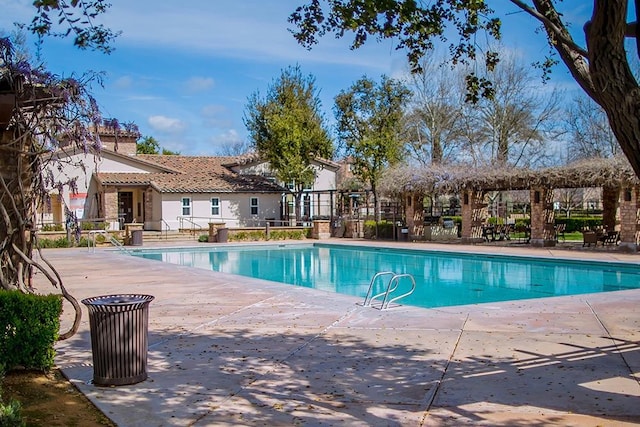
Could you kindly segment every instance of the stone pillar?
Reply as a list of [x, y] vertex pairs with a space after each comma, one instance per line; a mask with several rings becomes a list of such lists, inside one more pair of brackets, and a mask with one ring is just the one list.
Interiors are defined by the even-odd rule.
[[110, 229], [115, 230], [120, 230], [120, 225], [118, 215], [118, 193], [116, 187], [103, 187], [103, 195], [104, 211], [105, 221], [110, 224]]
[[[143, 211], [144, 215], [143, 220], [145, 230], [154, 230], [154, 223], [153, 200], [153, 188], [149, 187], [145, 189], [144, 198], [144, 207]], [[160, 224], [160, 231], [162, 231], [162, 227]]]
[[326, 239], [330, 238], [331, 234], [330, 225], [330, 221], [326, 220], [313, 220], [312, 239]]
[[415, 238], [422, 239], [424, 235], [423, 200], [423, 195], [411, 194], [406, 196], [405, 201], [405, 208], [406, 224], [409, 231], [409, 240], [414, 240]]
[[620, 249], [628, 251], [637, 252], [637, 248], [639, 235], [638, 236], [639, 213], [638, 209], [639, 191], [638, 187], [630, 187], [622, 188], [620, 200]]
[[530, 190], [531, 210], [531, 246], [555, 246], [555, 222], [553, 206], [553, 190], [541, 187], [535, 187]]
[[217, 242], [217, 238], [218, 230], [222, 228], [226, 228], [226, 223], [221, 222], [219, 223], [209, 223], [208, 238], [208, 242], [210, 243]]
[[484, 201], [484, 192], [473, 190], [467, 190], [462, 193], [462, 227], [461, 234], [463, 243], [475, 243], [483, 241], [481, 224], [487, 216], [487, 205]]
[[616, 187], [603, 187], [602, 192], [603, 214], [603, 225], [607, 230], [612, 231], [616, 229], [616, 220], [618, 216], [618, 211], [620, 195], [621, 193], [620, 188]]

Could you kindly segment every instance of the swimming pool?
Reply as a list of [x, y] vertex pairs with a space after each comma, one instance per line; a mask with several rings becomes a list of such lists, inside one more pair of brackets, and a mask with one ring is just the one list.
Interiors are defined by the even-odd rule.
[[372, 276], [381, 271], [392, 271], [398, 274], [410, 274], [416, 279], [416, 292], [399, 302], [405, 304], [428, 308], [568, 295], [635, 289], [640, 287], [640, 267], [634, 264], [549, 259], [418, 250], [336, 245], [315, 243], [241, 246], [220, 246], [201, 248], [159, 249], [139, 249], [131, 251], [133, 255], [149, 259], [273, 281], [362, 297], [366, 295]]

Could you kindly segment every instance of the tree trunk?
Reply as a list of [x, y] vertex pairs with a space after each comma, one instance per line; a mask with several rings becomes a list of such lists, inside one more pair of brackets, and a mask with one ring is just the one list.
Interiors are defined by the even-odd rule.
[[[557, 41], [554, 45], [563, 61], [576, 81], [591, 98], [603, 108], [607, 115], [610, 126], [623, 152], [629, 161], [636, 175], [640, 178], [640, 89], [630, 69], [624, 44], [626, 30], [627, 0], [595, 0], [592, 18], [585, 26], [585, 32], [588, 56], [586, 60], [576, 49], [558, 40], [552, 27], [545, 26], [550, 39]], [[570, 40], [570, 36], [551, 0], [534, 0], [535, 9], [561, 30], [564, 37]]]
[[628, 64], [624, 43], [626, 23], [627, 0], [612, 0], [610, 1], [596, 1], [591, 23], [585, 26], [585, 30], [589, 56], [589, 69], [595, 92], [596, 100], [603, 108], [607, 114], [612, 130], [636, 174], [640, 178], [640, 90]]
[[9, 290], [19, 289], [25, 291], [31, 288], [30, 278], [32, 273], [32, 265], [25, 261], [24, 257], [31, 258], [33, 243], [32, 229], [35, 218], [35, 208], [36, 204], [34, 186], [38, 184], [37, 175], [37, 163], [27, 148], [27, 142], [29, 138], [17, 131], [10, 129], [1, 132], [0, 137], [0, 263], [0, 283], [2, 288]]

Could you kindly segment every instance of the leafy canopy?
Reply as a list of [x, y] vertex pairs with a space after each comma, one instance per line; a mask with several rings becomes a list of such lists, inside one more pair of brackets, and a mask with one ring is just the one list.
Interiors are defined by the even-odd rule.
[[354, 173], [364, 181], [370, 184], [374, 192], [377, 183], [383, 170], [388, 166], [396, 163], [401, 159], [404, 142], [401, 137], [402, 129], [403, 107], [409, 100], [412, 93], [399, 81], [383, 76], [379, 84], [364, 76], [352, 85], [349, 90], [341, 92], [335, 99], [335, 115], [337, 120], [338, 134], [341, 141], [345, 143], [346, 154], [351, 158], [355, 169]]
[[[452, 27], [459, 39], [449, 44], [452, 63], [474, 61], [478, 52], [475, 40], [478, 32], [486, 32], [492, 39], [499, 40], [501, 23], [499, 19], [491, 16], [493, 12], [483, 0], [445, 0], [427, 3], [414, 0], [390, 1], [384, 0], [311, 0], [306, 4], [298, 7], [289, 17], [289, 21], [298, 27], [292, 31], [298, 43], [309, 49], [318, 43], [319, 38], [328, 33], [334, 33], [336, 37], [344, 37], [346, 33], [353, 33], [352, 49], [360, 48], [372, 35], [376, 40], [393, 39], [397, 40], [396, 49], [405, 49], [412, 69], [417, 72], [421, 71], [421, 58], [434, 47], [434, 41], [448, 42], [448, 28]], [[467, 77], [468, 97], [470, 101], [477, 101], [480, 96], [490, 97], [492, 93], [491, 82], [487, 79], [471, 72]], [[484, 54], [484, 61], [488, 69], [492, 70], [498, 62], [498, 53], [488, 49]], [[322, 7], [325, 2], [328, 6], [328, 12]]]
[[294, 183], [299, 190], [312, 183], [315, 177], [315, 170], [310, 166], [312, 160], [318, 158], [331, 159], [333, 152], [333, 147], [320, 112], [321, 105], [315, 85], [315, 79], [311, 76], [303, 76], [299, 66], [286, 68], [269, 88], [265, 98], [261, 98], [259, 92], [254, 92], [249, 98], [245, 113], [244, 121], [256, 151], [268, 162], [279, 180], [286, 183]]

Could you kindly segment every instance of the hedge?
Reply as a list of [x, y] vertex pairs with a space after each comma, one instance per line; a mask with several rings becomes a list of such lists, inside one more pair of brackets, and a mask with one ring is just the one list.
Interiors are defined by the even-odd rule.
[[0, 364], [9, 370], [19, 367], [29, 369], [48, 370], [53, 367], [55, 354], [54, 345], [58, 337], [60, 325], [60, 316], [62, 312], [62, 295], [43, 295], [25, 294], [21, 292], [0, 290]]

